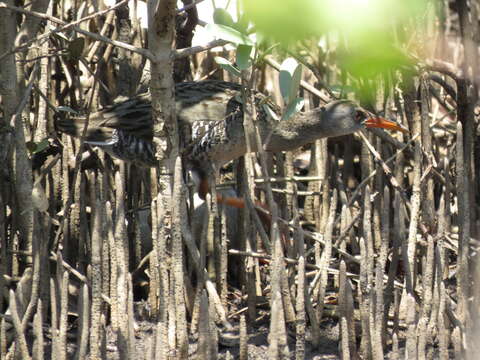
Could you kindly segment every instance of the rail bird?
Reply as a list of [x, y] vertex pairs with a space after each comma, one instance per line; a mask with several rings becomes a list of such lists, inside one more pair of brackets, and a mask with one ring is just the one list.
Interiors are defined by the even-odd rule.
[[[247, 150], [243, 120], [243, 109], [240, 85], [223, 81], [207, 80], [205, 81], [177, 83], [175, 89], [176, 114], [181, 134], [191, 138], [183, 153], [188, 167], [200, 179], [199, 194], [203, 199], [208, 191], [207, 178], [211, 171], [217, 170], [227, 163], [245, 154]], [[350, 134], [364, 128], [381, 128], [401, 131], [405, 131], [401, 126], [383, 118], [374, 116], [369, 112], [349, 100], [338, 100], [306, 112], [299, 113], [286, 120], [274, 119], [266, 106], [278, 114], [281, 110], [266, 96], [258, 92], [254, 95], [257, 116], [254, 120], [259, 131], [263, 146], [266, 151], [276, 152], [292, 150], [319, 139]], [[153, 130], [150, 94], [146, 93], [127, 100], [116, 103], [90, 115], [85, 142], [100, 147], [116, 158], [144, 166], [155, 166], [157, 162], [152, 138]], [[85, 118], [77, 117], [70, 118], [62, 117], [56, 120], [57, 130], [76, 137], [81, 136], [85, 123]], [[232, 206], [243, 207], [243, 199], [224, 198], [220, 196], [218, 200]], [[252, 151], [259, 150], [254, 145]]]

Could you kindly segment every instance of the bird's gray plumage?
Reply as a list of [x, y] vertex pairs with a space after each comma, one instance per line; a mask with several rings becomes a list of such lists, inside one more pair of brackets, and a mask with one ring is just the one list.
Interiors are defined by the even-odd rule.
[[[192, 167], [202, 167], [210, 164], [217, 168], [247, 152], [243, 124], [243, 112], [240, 97], [240, 85], [232, 83], [212, 80], [207, 81], [178, 83], [175, 90], [176, 114], [182, 135], [189, 139], [185, 152], [186, 161]], [[350, 101], [336, 101], [308, 112], [298, 114], [285, 121], [279, 121], [271, 118], [265, 109], [265, 105], [269, 105], [274, 112], [279, 113], [278, 107], [262, 94], [256, 92], [255, 97], [257, 116], [255, 120], [261, 136], [262, 142], [267, 151], [284, 151], [294, 149], [320, 138], [349, 134], [363, 127], [362, 112]], [[90, 115], [86, 141], [102, 147], [115, 157], [146, 166], [153, 166], [156, 162], [154, 157], [155, 151], [152, 139], [152, 126], [150, 94], [144, 94], [113, 105]], [[63, 118], [55, 121], [58, 130], [74, 136], [80, 136], [84, 125], [84, 118]]]

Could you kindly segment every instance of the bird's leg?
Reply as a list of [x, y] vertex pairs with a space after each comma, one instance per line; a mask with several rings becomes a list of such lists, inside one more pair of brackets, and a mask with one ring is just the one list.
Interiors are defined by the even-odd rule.
[[[197, 184], [197, 190], [199, 197], [203, 200], [205, 200], [207, 194], [211, 192], [209, 181], [209, 174], [217, 174], [216, 169], [210, 165], [211, 166], [196, 167], [192, 172], [193, 177]], [[217, 193], [217, 203], [222, 204], [236, 208], [245, 208], [245, 200], [241, 198], [237, 197], [224, 196], [221, 194]]]
[[[207, 165], [209, 166], [196, 167], [193, 172], [194, 178], [196, 178], [198, 185], [197, 189], [199, 197], [203, 200], [205, 200], [207, 194], [211, 192], [209, 181], [210, 178], [216, 178], [213, 176], [209, 176], [209, 174], [216, 174], [218, 173], [213, 165]], [[217, 203], [240, 209], [246, 208], [246, 203], [244, 199], [239, 197], [225, 196], [218, 192], [216, 196]], [[268, 233], [269, 232], [272, 220], [271, 215], [269, 214], [267, 205], [255, 200], [255, 208], [260, 220]]]
[[[199, 178], [198, 189], [198, 194], [201, 199], [205, 200], [207, 193], [210, 193], [211, 191], [208, 174], [212, 174], [216, 173], [212, 166], [210, 173], [204, 170], [195, 172]], [[242, 198], [234, 197], [223, 196], [222, 194], [217, 193], [217, 203], [237, 208], [245, 208], [245, 202]]]

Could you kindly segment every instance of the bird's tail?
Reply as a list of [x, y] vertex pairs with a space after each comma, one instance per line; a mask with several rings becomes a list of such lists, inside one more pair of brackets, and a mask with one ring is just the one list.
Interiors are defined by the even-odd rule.
[[82, 136], [83, 130], [87, 125], [87, 131], [85, 137], [86, 141], [105, 142], [111, 139], [113, 131], [113, 129], [108, 127], [99, 126], [96, 118], [92, 117], [88, 120], [88, 125], [86, 117], [72, 117], [68, 116], [63, 113], [61, 113], [55, 116], [54, 122], [56, 131], [78, 138]]

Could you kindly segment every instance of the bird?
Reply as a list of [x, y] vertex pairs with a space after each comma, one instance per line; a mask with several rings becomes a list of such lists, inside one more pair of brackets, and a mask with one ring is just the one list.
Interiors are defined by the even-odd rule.
[[[235, 83], [218, 80], [202, 80], [204, 81], [176, 83], [175, 89], [176, 115], [182, 137], [190, 138], [184, 148], [183, 155], [188, 168], [198, 180], [198, 193], [203, 200], [209, 191], [208, 178], [211, 173], [219, 170], [223, 165], [245, 154], [247, 150], [243, 120], [243, 107], [241, 97], [241, 86]], [[321, 138], [335, 137], [350, 134], [365, 128], [380, 128], [405, 132], [404, 128], [395, 122], [376, 116], [349, 100], [336, 100], [312, 110], [298, 113], [287, 119], [281, 120], [271, 114], [280, 114], [280, 108], [267, 96], [259, 92], [253, 92], [256, 111], [256, 123], [264, 149], [270, 152], [277, 152], [293, 150]], [[114, 157], [141, 166], [151, 167], [156, 165], [155, 146], [152, 140], [153, 124], [151, 113], [151, 97], [148, 92], [129, 99], [119, 101], [90, 115], [84, 142], [98, 146]], [[55, 119], [55, 128], [59, 131], [75, 137], [80, 137], [84, 129], [86, 117], [77, 116], [73, 117], [60, 116]], [[243, 199], [218, 196], [217, 201], [236, 207], [244, 207]], [[253, 151], [258, 151], [255, 141], [251, 141]]]

